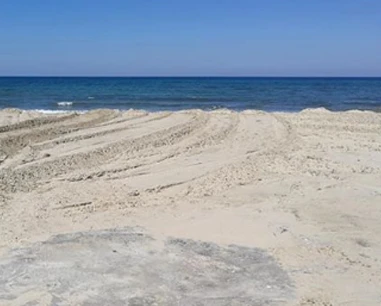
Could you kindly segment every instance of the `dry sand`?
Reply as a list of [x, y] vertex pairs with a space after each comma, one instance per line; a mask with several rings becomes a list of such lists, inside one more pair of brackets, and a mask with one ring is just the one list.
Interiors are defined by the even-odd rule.
[[[57, 234], [140, 226], [158, 240], [173, 237], [211, 242], [223, 246], [232, 244], [262, 249], [272, 256], [287, 273], [294, 285], [295, 295], [288, 305], [381, 305], [381, 113], [353, 111], [333, 113], [324, 109], [306, 110], [299, 113], [269, 113], [258, 111], [233, 112], [225, 110], [207, 112], [196, 110], [173, 112], [161, 112], [97, 110], [82, 114], [68, 114], [51, 115], [9, 109], [0, 111], [0, 256], [4, 256], [12, 249], [26, 246]], [[9, 301], [10, 305], [22, 305], [20, 301]]]

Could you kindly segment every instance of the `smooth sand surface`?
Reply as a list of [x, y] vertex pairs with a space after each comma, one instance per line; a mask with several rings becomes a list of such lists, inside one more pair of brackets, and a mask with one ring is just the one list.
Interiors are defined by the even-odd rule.
[[[158, 241], [165, 241], [170, 237], [208, 242], [226, 248], [233, 245], [261, 250], [273, 258], [286, 273], [293, 284], [295, 295], [288, 305], [381, 305], [381, 113], [354, 111], [333, 113], [321, 108], [294, 113], [269, 113], [258, 111], [235, 112], [224, 110], [208, 112], [194, 110], [175, 112], [161, 112], [98, 110], [80, 114], [71, 113], [52, 115], [14, 110], [0, 110], [0, 256], [6, 257], [9, 251], [47, 240], [53, 235], [139, 226]], [[53, 299], [44, 291], [41, 295], [45, 304], [50, 305]], [[21, 301], [8, 298], [9, 305], [19, 305]], [[10, 285], [12, 276], [8, 282], [0, 283], [0, 289]]]

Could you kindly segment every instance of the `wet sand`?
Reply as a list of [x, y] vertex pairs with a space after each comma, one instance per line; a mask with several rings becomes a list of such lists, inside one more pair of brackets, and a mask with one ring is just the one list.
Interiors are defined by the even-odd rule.
[[[47, 240], [54, 235], [132, 227], [141, 227], [157, 241], [165, 241], [171, 237], [207, 242], [225, 248], [234, 245], [261, 250], [272, 257], [287, 275], [294, 288], [294, 297], [286, 302], [290, 305], [381, 305], [381, 113], [354, 111], [333, 113], [324, 109], [306, 110], [299, 113], [269, 113], [258, 111], [235, 112], [224, 110], [208, 112], [193, 110], [177, 112], [161, 112], [98, 110], [81, 114], [65, 113], [52, 115], [8, 109], [0, 112], [0, 269], [10, 251]], [[19, 305], [16, 300], [8, 299], [9, 305]], [[0, 283], [0, 291], [8, 285]]]

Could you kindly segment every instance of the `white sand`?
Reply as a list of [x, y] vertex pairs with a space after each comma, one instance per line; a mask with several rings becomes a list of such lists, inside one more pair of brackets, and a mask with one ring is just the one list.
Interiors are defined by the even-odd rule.
[[10, 110], [0, 110], [0, 255], [12, 248], [47, 239], [52, 234], [139, 225], [157, 237], [173, 236], [214, 242], [225, 245], [234, 244], [259, 247], [269, 251], [289, 274], [295, 283], [297, 299], [292, 305], [381, 305], [381, 113], [355, 111], [334, 113], [319, 108], [294, 114], [247, 111], [239, 113], [223, 110], [210, 112], [196, 111], [147, 113], [143, 111], [120, 111], [101, 110], [80, 114], [43, 115], [39, 113]]

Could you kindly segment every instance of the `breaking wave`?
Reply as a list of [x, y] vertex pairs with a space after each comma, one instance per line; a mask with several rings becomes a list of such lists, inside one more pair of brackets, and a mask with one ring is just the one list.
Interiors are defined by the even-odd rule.
[[60, 101], [62, 102], [57, 102], [57, 105], [60, 106], [72, 106], [73, 104], [73, 102], [69, 101]]

